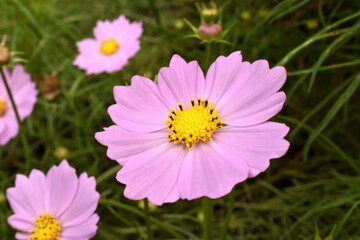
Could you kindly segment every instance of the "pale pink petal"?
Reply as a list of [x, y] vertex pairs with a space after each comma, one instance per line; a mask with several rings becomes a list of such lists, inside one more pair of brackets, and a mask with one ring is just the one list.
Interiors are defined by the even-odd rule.
[[[116, 29], [114, 29], [114, 24], [107, 20], [104, 21], [98, 20], [96, 26], [93, 30], [93, 35], [94, 33], [95, 38], [101, 42], [107, 40], [108, 40], [114, 37], [114, 32], [116, 32]], [[122, 29], [117, 29], [120, 30]]]
[[158, 84], [160, 92], [173, 109], [177, 109], [177, 104], [180, 103], [187, 107], [191, 103], [190, 98], [196, 99], [198, 97], [204, 98], [205, 79], [202, 71], [197, 62], [195, 61], [188, 63], [178, 55], [174, 55], [171, 60], [169, 67], [165, 67], [160, 69], [158, 77]]
[[216, 134], [213, 134], [213, 141], [226, 148], [238, 154], [243, 159], [246, 161], [249, 167], [249, 177], [254, 177], [268, 168], [270, 159], [282, 157], [287, 151], [290, 143], [284, 139], [289, 130], [289, 128], [284, 124], [272, 122], [265, 122], [265, 123], [249, 127], [226, 127], [216, 130]]
[[15, 238], [19, 240], [28, 240], [31, 234], [29, 233], [16, 233]]
[[159, 205], [168, 202], [173, 202], [179, 199], [178, 185], [177, 183], [178, 177], [182, 163], [188, 149], [183, 144], [175, 144], [166, 142], [148, 151], [138, 154], [128, 161], [124, 167], [119, 171], [116, 178], [120, 182], [127, 185], [124, 194], [128, 199], [137, 200], [147, 198], [154, 204]]
[[70, 205], [78, 189], [78, 179], [74, 168], [70, 167], [67, 161], [63, 160], [59, 166], [52, 166], [47, 174], [47, 179], [45, 191], [45, 211], [50, 213], [57, 217], [61, 215]]
[[143, 31], [142, 24], [142, 22], [135, 22], [137, 21], [130, 23], [129, 21], [124, 15], [120, 15], [119, 18], [118, 18], [113, 21], [113, 25], [115, 29], [120, 29], [123, 31], [115, 31], [116, 35], [115, 35], [120, 41], [120, 43], [129, 42], [136, 40], [140, 37]]
[[30, 222], [38, 215], [44, 211], [44, 197], [45, 175], [40, 171], [35, 169], [31, 171], [29, 178], [21, 174], [17, 174], [15, 184], [15, 188], [9, 188], [7, 191], [7, 197], [11, 207], [17, 216], [23, 219], [27, 218]]
[[226, 95], [229, 90], [233, 90], [235, 85], [240, 85], [240, 86], [245, 84], [244, 79], [241, 78], [242, 74], [247, 70], [251, 63], [247, 62], [242, 62], [242, 56], [240, 50], [231, 54], [227, 57], [219, 56], [214, 63], [212, 63], [206, 75], [205, 97], [208, 97], [209, 101], [216, 103], [216, 108], [219, 108], [219, 102], [222, 98], [228, 96]]
[[[124, 60], [123, 61], [124, 65], [126, 64], [128, 59], [134, 56], [140, 49], [140, 41], [138, 40], [133, 40], [135, 41], [127, 42], [121, 42], [121, 45], [118, 51], [117, 56]], [[120, 39], [119, 42], [121, 41]]]
[[212, 140], [208, 142], [200, 142], [193, 146], [185, 157], [178, 180], [178, 186], [181, 198], [190, 200], [204, 196], [212, 198], [219, 198], [229, 193], [236, 184], [243, 181], [248, 178], [248, 166], [244, 159], [235, 153], [226, 149]]
[[[232, 54], [227, 58], [219, 57], [210, 70], [207, 76], [207, 81], [212, 82], [216, 82], [222, 75], [233, 80], [224, 81], [231, 84], [226, 84], [222, 87], [218, 85], [214, 85], [211, 89], [209, 100], [215, 99], [215, 106], [219, 113], [221, 118], [226, 124], [240, 126], [248, 126], [261, 123], [268, 120], [281, 110], [285, 100], [285, 94], [276, 92], [282, 87], [286, 79], [286, 70], [282, 67], [277, 67], [270, 69], [267, 60], [260, 60], [255, 62], [250, 65], [241, 62], [241, 58], [239, 55], [237, 61], [238, 67], [231, 71], [224, 67], [226, 64], [231, 66]], [[215, 87], [220, 87], [221, 91], [217, 92]], [[226, 74], [232, 73], [231, 76]], [[236, 61], [234, 60], [235, 65], [236, 67]]]
[[79, 178], [79, 183], [77, 192], [71, 204], [62, 215], [58, 218], [62, 224], [63, 227], [69, 227], [78, 225], [82, 223], [88, 219], [92, 215], [96, 209], [98, 202], [99, 198], [99, 194], [96, 190], [96, 182], [94, 177], [88, 177], [86, 173], [82, 173]]
[[96, 225], [100, 217], [96, 214], [94, 214], [82, 223], [74, 226], [68, 227], [64, 227], [61, 233], [60, 240], [86, 240], [91, 238], [95, 236], [96, 235], [97, 227]]
[[111, 159], [116, 160], [119, 164], [124, 165], [128, 159], [135, 155], [143, 152], [153, 148], [161, 144], [169, 141], [166, 137], [168, 130], [147, 133], [135, 132], [129, 132], [115, 125], [103, 129], [105, 131], [96, 133], [95, 137], [97, 141], [104, 145], [108, 147], [107, 156]]
[[286, 96], [284, 92], [277, 92], [269, 97], [265, 100], [259, 101], [255, 101], [247, 103], [243, 103], [243, 108], [240, 108], [230, 114], [225, 114], [225, 113], [221, 115], [221, 119], [227, 124], [233, 126], [250, 126], [261, 123], [276, 115], [282, 108], [286, 99]]
[[35, 227], [35, 225], [32, 219], [30, 219], [27, 217], [20, 214], [17, 214], [13, 215], [8, 218], [8, 222], [10, 226], [19, 231], [26, 232], [27, 232]]
[[18, 134], [19, 128], [14, 112], [9, 110], [5, 115], [1, 117], [0, 121], [2, 122], [3, 128], [1, 132], [0, 139], [0, 145], [5, 145], [9, 140], [13, 138]]
[[167, 116], [170, 112], [170, 108], [164, 103], [165, 101], [161, 95], [155, 83], [146, 77], [134, 76], [132, 79], [131, 86], [116, 86], [114, 89], [114, 96], [117, 103], [109, 107], [108, 112], [113, 121], [122, 128], [132, 131], [139, 132], [147, 132], [156, 131], [160, 129], [166, 128], [165, 121], [169, 118]]

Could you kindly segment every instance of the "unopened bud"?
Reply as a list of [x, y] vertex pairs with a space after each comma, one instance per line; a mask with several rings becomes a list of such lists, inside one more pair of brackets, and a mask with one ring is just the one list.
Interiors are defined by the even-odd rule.
[[319, 23], [318, 22], [316, 19], [310, 19], [312, 20], [308, 20], [306, 23], [306, 25], [309, 30], [318, 28]]
[[59, 159], [63, 159], [67, 158], [68, 154], [68, 149], [64, 147], [61, 146], [59, 147], [55, 150], [54, 155]]
[[199, 28], [199, 32], [203, 37], [210, 38], [214, 37], [222, 33], [222, 26], [218, 24], [202, 24]]
[[0, 65], [6, 64], [9, 61], [10, 57], [10, 53], [9, 49], [5, 46], [4, 45], [0, 45]]

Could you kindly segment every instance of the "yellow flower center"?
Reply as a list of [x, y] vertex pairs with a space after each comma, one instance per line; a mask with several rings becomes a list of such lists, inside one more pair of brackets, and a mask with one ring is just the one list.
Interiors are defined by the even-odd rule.
[[54, 216], [49, 213], [43, 213], [43, 214], [34, 219], [36, 226], [33, 230], [29, 230], [32, 234], [29, 238], [28, 240], [59, 240], [60, 233], [61, 231], [61, 227], [60, 222], [56, 220]]
[[170, 133], [167, 137], [170, 139], [170, 142], [179, 143], [179, 142], [184, 143], [187, 147], [189, 149], [196, 143], [200, 141], [212, 141], [211, 135], [215, 130], [224, 126], [224, 123], [220, 119], [219, 115], [215, 109], [214, 103], [209, 104], [208, 99], [203, 100], [198, 97], [197, 99], [197, 103], [191, 98], [191, 105], [188, 105], [188, 109], [185, 109], [179, 102], [178, 105], [179, 109], [176, 110], [172, 109], [170, 114], [168, 114], [169, 119], [165, 121]]
[[118, 50], [120, 46], [117, 41], [113, 38], [110, 39], [105, 41], [101, 44], [100, 48], [100, 52], [105, 55], [110, 55], [114, 54]]
[[2, 99], [0, 97], [0, 117], [5, 114], [7, 106], [6, 108], [6, 102]]

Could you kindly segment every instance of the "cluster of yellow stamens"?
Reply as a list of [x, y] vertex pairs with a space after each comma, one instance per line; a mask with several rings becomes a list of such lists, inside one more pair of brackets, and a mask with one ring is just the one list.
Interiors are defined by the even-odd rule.
[[60, 222], [56, 220], [54, 216], [49, 213], [43, 213], [43, 214], [34, 219], [36, 226], [34, 229], [30, 230], [32, 234], [29, 238], [28, 240], [59, 240], [60, 233], [61, 231], [61, 227]]
[[113, 38], [110, 39], [103, 42], [102, 43], [100, 47], [100, 52], [105, 55], [111, 55], [118, 51], [118, 50], [120, 46], [118, 42]]
[[171, 134], [167, 135], [171, 142], [178, 143], [180, 142], [185, 144], [189, 150], [196, 142], [202, 141], [210, 141], [212, 140], [211, 136], [215, 129], [223, 127], [224, 125], [223, 121], [221, 121], [219, 115], [215, 109], [215, 106], [213, 102], [209, 104], [208, 99], [203, 100], [198, 97], [196, 102], [192, 99], [190, 99], [192, 105], [188, 105], [188, 110], [178, 102], [178, 110], [171, 109], [168, 115], [169, 119], [165, 122]]
[[2, 99], [0, 97], [0, 117], [5, 114], [6, 110], [6, 102]]

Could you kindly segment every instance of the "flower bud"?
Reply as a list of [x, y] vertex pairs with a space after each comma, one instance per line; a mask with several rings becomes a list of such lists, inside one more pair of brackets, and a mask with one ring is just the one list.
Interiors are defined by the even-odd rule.
[[199, 27], [199, 31], [200, 35], [206, 38], [211, 38], [216, 36], [222, 33], [222, 26], [218, 24], [203, 24]]
[[0, 65], [4, 65], [9, 62], [10, 57], [10, 53], [9, 49], [5, 46], [4, 45], [0, 45]]

